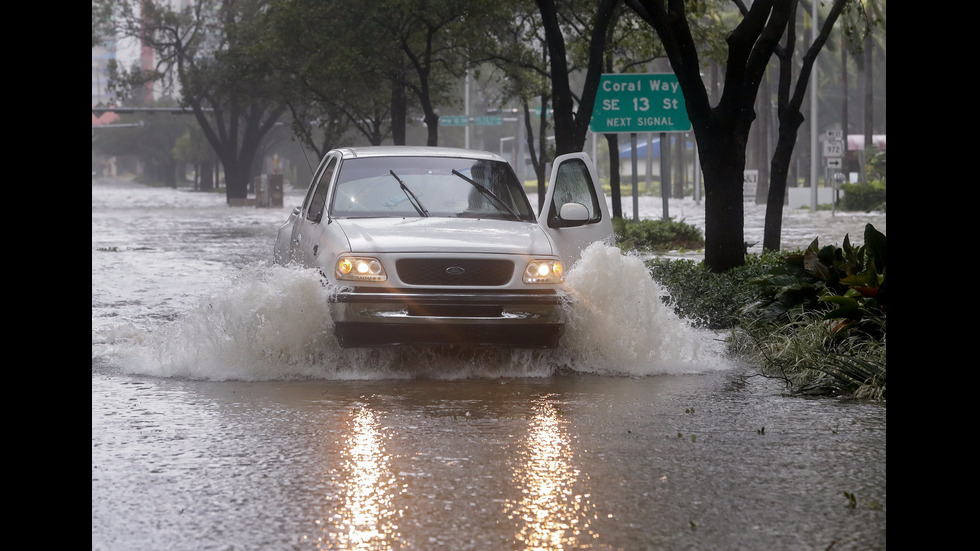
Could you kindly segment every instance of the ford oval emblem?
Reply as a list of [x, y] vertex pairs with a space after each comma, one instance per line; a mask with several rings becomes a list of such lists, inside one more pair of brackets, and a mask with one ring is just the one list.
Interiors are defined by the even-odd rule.
[[464, 274], [466, 270], [462, 267], [456, 266], [451, 266], [445, 269], [447, 274], [456, 276]]

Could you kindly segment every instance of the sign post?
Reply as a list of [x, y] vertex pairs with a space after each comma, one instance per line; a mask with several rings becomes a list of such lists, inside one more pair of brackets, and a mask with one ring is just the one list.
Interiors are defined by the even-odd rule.
[[822, 151], [826, 164], [826, 169], [832, 178], [833, 183], [832, 200], [832, 215], [836, 215], [836, 205], [838, 200], [839, 190], [839, 180], [837, 177], [842, 164], [841, 159], [845, 152], [846, 148], [843, 138], [843, 131], [839, 129], [835, 129], [826, 131], [825, 138], [823, 142]]
[[[595, 133], [631, 133], [633, 197], [633, 219], [638, 222], [638, 189], [636, 159], [636, 132], [661, 132], [661, 151], [664, 152], [664, 140], [666, 132], [687, 132], [691, 130], [683, 95], [674, 73], [616, 74], [607, 73], [601, 76], [590, 124], [590, 130]], [[668, 220], [667, 193], [663, 189], [665, 175], [661, 174], [661, 181], [663, 201], [663, 218]], [[661, 155], [661, 168], [665, 160]]]
[[759, 171], [755, 169], [751, 169], [743, 171], [743, 202], [755, 201], [758, 185]]

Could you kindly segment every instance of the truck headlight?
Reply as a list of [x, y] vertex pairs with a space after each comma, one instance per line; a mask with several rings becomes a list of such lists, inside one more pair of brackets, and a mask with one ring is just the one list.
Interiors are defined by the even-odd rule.
[[336, 277], [341, 280], [366, 281], [373, 281], [377, 282], [386, 281], [387, 277], [384, 267], [378, 259], [370, 257], [360, 257], [346, 256], [338, 259], [336, 266], [335, 273]]
[[563, 267], [560, 261], [544, 259], [533, 259], [528, 263], [523, 275], [523, 281], [528, 284], [537, 283], [544, 283], [555, 284], [564, 282]]

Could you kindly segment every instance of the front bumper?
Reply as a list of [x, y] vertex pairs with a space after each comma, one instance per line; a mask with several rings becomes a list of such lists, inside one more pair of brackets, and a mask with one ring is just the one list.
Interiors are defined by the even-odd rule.
[[564, 327], [562, 306], [567, 299], [554, 291], [530, 292], [411, 291], [407, 292], [377, 291], [369, 287], [340, 291], [331, 297], [328, 304], [334, 324], [334, 332], [340, 346], [344, 348], [417, 344], [455, 344], [525, 348], [552, 348], [558, 346]]

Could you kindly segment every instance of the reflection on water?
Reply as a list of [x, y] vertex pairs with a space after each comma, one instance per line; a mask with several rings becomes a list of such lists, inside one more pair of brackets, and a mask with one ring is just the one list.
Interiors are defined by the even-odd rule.
[[534, 406], [534, 413], [526, 439], [520, 452], [522, 459], [514, 476], [515, 484], [523, 491], [520, 501], [508, 500], [505, 506], [508, 518], [518, 529], [514, 537], [529, 550], [552, 550], [588, 548], [597, 535], [591, 528], [592, 507], [589, 494], [576, 494], [576, 483], [582, 473], [573, 465], [574, 455], [561, 413], [548, 398], [541, 398]]
[[399, 547], [395, 542], [401, 538], [395, 519], [402, 513], [393, 509], [393, 500], [397, 491], [395, 478], [390, 467], [391, 456], [386, 452], [383, 435], [375, 414], [366, 407], [351, 411], [343, 449], [345, 456], [341, 472], [343, 504], [326, 522], [324, 529], [327, 538], [318, 542], [317, 549], [336, 549], [381, 551]]

